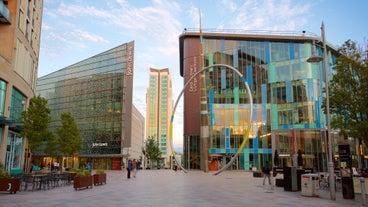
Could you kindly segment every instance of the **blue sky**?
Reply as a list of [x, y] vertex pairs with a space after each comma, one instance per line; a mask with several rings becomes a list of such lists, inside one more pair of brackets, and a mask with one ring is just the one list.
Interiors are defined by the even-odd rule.
[[[285, 31], [293, 31], [300, 32], [304, 30], [320, 36], [320, 28], [322, 20], [325, 24], [326, 41], [337, 47], [341, 45], [348, 39], [355, 41], [362, 45], [367, 42], [368, 34], [367, 22], [368, 18], [368, 1], [364, 0], [316, 0], [312, 1], [306, 0], [105, 0], [101, 1], [81, 0], [44, 0], [44, 4], [38, 77], [41, 77], [124, 43], [135, 40], [135, 62], [133, 103], [145, 117], [145, 94], [148, 83], [149, 68], [169, 68], [173, 79], [173, 97], [175, 101], [183, 86], [183, 81], [179, 74], [179, 49], [178, 38], [185, 28], [199, 28], [199, 8], [202, 15], [202, 29], [224, 29]], [[180, 150], [182, 142], [182, 106], [179, 104], [175, 117], [174, 132], [174, 145], [176, 149]]]

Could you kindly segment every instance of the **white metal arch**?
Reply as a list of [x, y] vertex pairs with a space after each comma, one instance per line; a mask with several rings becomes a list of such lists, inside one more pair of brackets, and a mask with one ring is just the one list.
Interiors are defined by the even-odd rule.
[[248, 122], [248, 127], [243, 137], [243, 141], [239, 147], [236, 154], [235, 154], [229, 162], [220, 169], [214, 173], [214, 175], [218, 175], [219, 174], [230, 166], [238, 156], [243, 149], [249, 137], [249, 133], [251, 128], [251, 124], [253, 111], [253, 100], [249, 86], [244, 77], [237, 69], [231, 66], [224, 64], [213, 64], [215, 65], [208, 66], [203, 68], [195, 73], [187, 82], [184, 86], [177, 99], [174, 106], [171, 117], [169, 135], [172, 154], [177, 165], [181, 167], [182, 170], [186, 173], [188, 172], [187, 169], [183, 168], [176, 158], [175, 157], [175, 152], [173, 148], [173, 136], [172, 138], [173, 124], [174, 116], [178, 103], [184, 92], [184, 91], [191, 81], [198, 75], [205, 70], [212, 67], [225, 67], [230, 69], [237, 73], [239, 75], [246, 87], [247, 92], [249, 96], [250, 112], [250, 114]]

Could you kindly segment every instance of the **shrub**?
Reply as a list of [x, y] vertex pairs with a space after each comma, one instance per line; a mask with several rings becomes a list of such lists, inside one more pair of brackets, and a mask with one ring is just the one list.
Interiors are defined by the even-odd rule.
[[104, 169], [97, 169], [96, 172], [96, 174], [104, 174], [104, 172], [105, 174]]
[[10, 178], [10, 176], [9, 172], [1, 170], [0, 171], [0, 178]]
[[88, 170], [80, 170], [82, 171], [78, 171], [76, 175], [76, 177], [89, 176], [90, 176], [90, 171]]

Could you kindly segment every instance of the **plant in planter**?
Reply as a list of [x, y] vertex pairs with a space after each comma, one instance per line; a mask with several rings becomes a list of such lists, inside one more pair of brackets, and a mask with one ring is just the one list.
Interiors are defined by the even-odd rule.
[[103, 169], [99, 169], [95, 172], [97, 173], [93, 175], [94, 185], [99, 185], [106, 184], [106, 178], [107, 176]]
[[83, 170], [79, 172], [78, 171], [74, 178], [73, 182], [73, 186], [75, 190], [81, 189], [82, 188], [86, 188], [93, 187], [93, 175], [92, 177], [89, 170]]
[[20, 183], [21, 183], [19, 178], [11, 178], [9, 173], [0, 169], [0, 191], [8, 191], [12, 194], [13, 193], [15, 194], [20, 188]]

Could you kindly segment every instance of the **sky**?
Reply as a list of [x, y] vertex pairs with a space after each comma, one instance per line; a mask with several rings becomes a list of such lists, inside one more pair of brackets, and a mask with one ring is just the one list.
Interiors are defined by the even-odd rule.
[[[44, 0], [38, 78], [130, 41], [135, 41], [135, 47], [133, 103], [145, 117], [145, 96], [149, 81], [149, 68], [169, 68], [172, 77], [173, 97], [174, 103], [183, 87], [183, 80], [179, 72], [179, 43], [178, 38], [185, 28], [199, 29], [199, 14], [201, 14], [202, 26], [203, 30], [210, 29], [241, 30], [281, 32], [299, 32], [306, 31], [321, 37], [320, 27], [323, 20], [325, 27], [325, 34], [327, 42], [337, 47], [341, 46], [345, 41], [350, 39], [362, 46], [367, 44], [368, 32], [367, 22], [368, 18], [368, 0], [316, 0], [312, 1], [308, 0], [102, 0]], [[173, 137], [175, 151], [182, 151], [182, 139], [183, 129], [182, 117], [183, 109], [180, 101], [174, 117]]]

